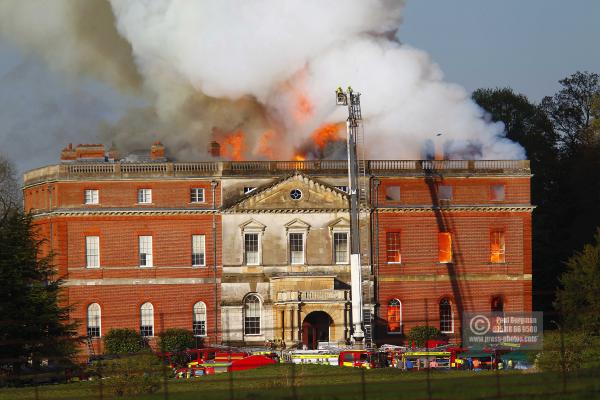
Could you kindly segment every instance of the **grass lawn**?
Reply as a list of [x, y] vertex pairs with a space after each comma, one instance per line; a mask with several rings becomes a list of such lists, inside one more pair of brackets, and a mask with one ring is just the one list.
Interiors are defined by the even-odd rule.
[[[394, 369], [365, 370], [314, 365], [293, 366], [288, 363], [254, 370], [204, 377], [191, 380], [167, 380], [167, 397], [163, 385], [158, 393], [134, 397], [141, 400], [168, 399], [176, 400], [209, 399], [310, 399], [314, 400], [341, 399], [347, 400], [374, 399], [472, 399], [495, 398], [500, 392], [501, 398], [522, 399], [585, 399], [600, 398], [600, 370], [585, 370], [567, 377], [567, 392], [562, 394], [562, 379], [559, 373], [527, 373], [502, 371], [498, 374], [492, 371], [480, 372], [462, 371], [442, 372], [404, 372]], [[100, 399], [99, 383], [95, 381], [56, 385], [39, 386], [36, 397], [35, 388], [0, 389], [0, 400], [69, 399]], [[110, 398], [105, 379], [103, 398]]]

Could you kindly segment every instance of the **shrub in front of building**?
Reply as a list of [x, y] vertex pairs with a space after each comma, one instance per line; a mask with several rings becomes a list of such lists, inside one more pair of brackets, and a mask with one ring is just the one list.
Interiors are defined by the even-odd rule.
[[174, 353], [182, 351], [186, 349], [195, 347], [195, 339], [193, 334], [190, 330], [178, 328], [172, 328], [166, 330], [159, 335], [159, 349], [163, 352], [169, 352]]
[[440, 330], [434, 327], [428, 326], [415, 326], [409, 331], [408, 338], [408, 343], [412, 345], [413, 344], [418, 347], [424, 347], [426, 342], [430, 340], [434, 340], [443, 339], [443, 335]]
[[121, 328], [123, 329], [111, 329], [106, 335], [104, 339], [105, 351], [106, 354], [136, 354], [148, 349], [147, 341], [142, 337], [140, 333], [132, 329]]

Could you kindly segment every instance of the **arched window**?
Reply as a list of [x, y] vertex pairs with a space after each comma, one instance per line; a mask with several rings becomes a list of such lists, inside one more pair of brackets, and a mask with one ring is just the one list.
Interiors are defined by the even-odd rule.
[[91, 338], [96, 338], [101, 336], [101, 306], [97, 303], [93, 303], [88, 306], [87, 311], [87, 336]]
[[453, 333], [454, 329], [453, 313], [451, 304], [448, 299], [445, 298], [440, 301], [439, 306], [440, 330], [443, 333]]
[[394, 300], [389, 301], [387, 311], [387, 327], [388, 333], [401, 333], [402, 329], [401, 330], [402, 324], [402, 306], [401, 302], [397, 299], [392, 299]]
[[145, 302], [140, 308], [141, 319], [140, 328], [140, 332], [143, 337], [149, 337], [154, 336], [154, 311], [153, 306], [150, 302]]
[[207, 327], [206, 326], [206, 304], [200, 301], [194, 304], [193, 311], [193, 332], [194, 336], [206, 336]]
[[261, 333], [260, 318], [261, 320], [261, 302], [257, 295], [251, 294], [246, 297], [244, 304], [244, 335], [257, 335]]

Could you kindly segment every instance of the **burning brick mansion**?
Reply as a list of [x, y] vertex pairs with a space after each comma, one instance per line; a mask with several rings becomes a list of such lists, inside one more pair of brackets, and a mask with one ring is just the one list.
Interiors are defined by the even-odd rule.
[[[132, 328], [151, 338], [170, 328], [187, 328], [206, 344], [262, 345], [268, 340], [315, 348], [319, 342], [344, 343], [351, 339], [352, 321], [350, 294], [348, 171], [346, 160], [173, 162], [166, 159], [164, 147], [158, 142], [143, 156], [119, 158], [114, 149], [106, 151], [103, 145], [68, 146], [62, 153], [60, 163], [25, 172], [23, 189], [25, 209], [33, 213], [35, 224], [48, 249], [53, 251], [58, 274], [65, 279], [65, 302], [74, 306], [69, 317], [79, 322], [80, 335], [92, 337], [98, 351], [103, 337], [111, 328]], [[460, 342], [462, 312], [532, 311], [530, 168], [527, 160], [366, 160], [362, 166], [360, 208], [363, 313], [366, 344], [400, 344], [414, 325], [436, 326], [454, 342]]]

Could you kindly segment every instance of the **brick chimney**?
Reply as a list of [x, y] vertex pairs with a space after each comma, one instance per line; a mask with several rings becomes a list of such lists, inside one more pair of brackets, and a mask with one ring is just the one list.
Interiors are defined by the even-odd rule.
[[108, 152], [108, 159], [111, 161], [118, 161], [120, 156], [119, 152], [114, 143], [112, 143], [110, 148]]
[[75, 149], [76, 154], [78, 160], [104, 160], [105, 156], [105, 146], [102, 144], [79, 144]]
[[211, 141], [208, 147], [208, 154], [212, 156], [213, 157], [220, 157], [220, 147], [221, 147], [219, 143], [215, 141]]
[[69, 143], [61, 152], [61, 158], [60, 156], [61, 161], [73, 161], [77, 159], [77, 155], [73, 147], [72, 143]]
[[165, 157], [165, 148], [163, 144], [159, 141], [157, 141], [152, 144], [150, 154], [151, 159], [154, 160], [164, 159]]

